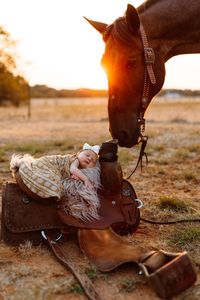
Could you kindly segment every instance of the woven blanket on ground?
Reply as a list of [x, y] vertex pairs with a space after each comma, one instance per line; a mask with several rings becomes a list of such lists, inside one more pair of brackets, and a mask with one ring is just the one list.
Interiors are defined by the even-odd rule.
[[10, 166], [13, 176], [17, 170], [25, 185], [34, 193], [43, 198], [55, 197], [64, 199], [63, 210], [75, 217], [84, 220], [98, 219], [99, 200], [97, 194], [97, 190], [100, 186], [100, 167], [98, 162], [97, 167], [84, 169], [81, 170], [93, 184], [94, 188], [93, 189], [86, 187], [84, 183], [80, 180], [71, 179], [69, 169], [71, 162], [75, 159], [76, 155], [64, 155], [66, 156], [57, 155], [45, 156], [38, 159], [33, 158], [31, 155], [27, 154], [23, 156], [17, 155], [13, 155], [11, 159]]
[[71, 162], [75, 159], [76, 155], [55, 155], [45, 156], [35, 159], [31, 155], [27, 154], [23, 156], [17, 155], [13, 155], [10, 164], [10, 168], [13, 174], [18, 170], [20, 176], [25, 185], [34, 193], [43, 198], [55, 197], [60, 198], [62, 191], [62, 180], [70, 177], [70, 166]]

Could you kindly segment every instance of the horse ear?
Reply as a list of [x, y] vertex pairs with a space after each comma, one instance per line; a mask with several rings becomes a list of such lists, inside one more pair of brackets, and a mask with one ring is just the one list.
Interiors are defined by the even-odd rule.
[[107, 24], [95, 21], [93, 21], [85, 17], [84, 17], [96, 30], [102, 34], [103, 34], [103, 33], [105, 30], [107, 26]]
[[128, 3], [127, 8], [125, 15], [126, 21], [131, 31], [138, 31], [140, 26], [140, 22], [139, 17], [137, 11], [134, 6], [133, 6], [129, 4]]

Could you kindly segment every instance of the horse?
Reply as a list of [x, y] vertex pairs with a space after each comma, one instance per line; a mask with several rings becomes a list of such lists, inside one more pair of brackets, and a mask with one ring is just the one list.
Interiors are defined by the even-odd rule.
[[129, 148], [137, 144], [143, 135], [145, 123], [144, 115], [147, 108], [153, 98], [162, 88], [165, 78], [165, 62], [174, 56], [182, 54], [200, 53], [200, 21], [199, 17], [200, 9], [200, 1], [192, 0], [189, 1], [185, 0], [147, 0], [137, 8], [128, 3], [124, 16], [118, 18], [110, 25], [85, 18], [96, 30], [100, 32], [105, 43], [105, 51], [102, 58], [101, 63], [107, 74], [108, 82], [108, 111], [110, 131], [113, 138], [118, 139], [120, 146]]

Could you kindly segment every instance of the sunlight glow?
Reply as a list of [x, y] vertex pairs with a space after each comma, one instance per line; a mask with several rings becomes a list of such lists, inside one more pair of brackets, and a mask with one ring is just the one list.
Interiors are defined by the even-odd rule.
[[[57, 88], [78, 88], [82, 87], [107, 89], [107, 81], [106, 76], [100, 64], [102, 55], [104, 51], [104, 44], [100, 34], [87, 23], [83, 16], [106, 23], [110, 23], [118, 17], [123, 15], [129, 2], [136, 7], [142, 3], [142, 0], [134, 0], [130, 1], [124, 0], [75, 0], [71, 1], [63, 0], [27, 0], [1, 0], [0, 19], [0, 24], [10, 33], [12, 38], [18, 41], [18, 52], [22, 59], [20, 67], [31, 85], [38, 84], [43, 84]], [[167, 65], [167, 74], [165, 87], [182, 88], [199, 88], [197, 69], [199, 73], [200, 65], [200, 55], [188, 55], [187, 60], [183, 57], [171, 60]], [[188, 72], [192, 72], [192, 76], [188, 77]]]

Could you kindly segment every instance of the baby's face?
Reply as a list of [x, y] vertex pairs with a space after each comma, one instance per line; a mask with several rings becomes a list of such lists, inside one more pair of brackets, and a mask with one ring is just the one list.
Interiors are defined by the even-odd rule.
[[97, 154], [94, 151], [90, 150], [84, 150], [80, 152], [77, 157], [78, 157], [80, 168], [90, 168], [95, 166], [98, 158]]

